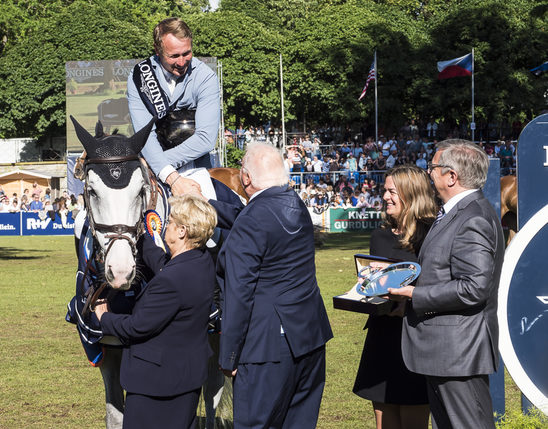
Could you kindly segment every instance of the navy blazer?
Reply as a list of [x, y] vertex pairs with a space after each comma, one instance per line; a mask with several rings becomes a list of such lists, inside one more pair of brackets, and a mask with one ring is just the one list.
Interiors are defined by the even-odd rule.
[[294, 357], [299, 357], [322, 346], [333, 336], [315, 275], [315, 253], [312, 222], [306, 206], [292, 189], [285, 186], [268, 188], [253, 198], [237, 217], [228, 237], [222, 248], [217, 261], [217, 278], [222, 291], [222, 330], [220, 344], [220, 366], [226, 369], [234, 369], [241, 363], [275, 362], [280, 360], [281, 330], [282, 326]]
[[173, 396], [199, 388], [207, 377], [207, 362], [210, 355], [207, 334], [208, 320], [212, 302], [215, 277], [214, 265], [211, 256], [206, 250], [196, 249], [187, 251], [166, 262], [167, 255], [148, 238], [145, 239], [143, 257], [145, 262], [156, 274], [137, 298], [135, 306], [131, 315], [105, 313], [100, 322], [105, 334], [114, 335], [130, 347], [124, 348], [121, 366], [121, 385], [126, 391], [152, 396]]

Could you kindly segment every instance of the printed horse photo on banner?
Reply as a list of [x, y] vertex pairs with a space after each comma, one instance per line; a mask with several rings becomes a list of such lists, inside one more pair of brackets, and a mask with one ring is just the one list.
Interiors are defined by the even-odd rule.
[[[117, 338], [103, 335], [100, 323], [94, 313], [94, 306], [98, 299], [107, 299], [112, 312], [130, 314], [140, 292], [152, 275], [143, 263], [140, 253], [140, 239], [143, 234], [149, 234], [158, 246], [163, 247], [162, 239], [169, 213], [169, 189], [158, 182], [140, 154], [154, 125], [156, 117], [132, 137], [117, 134], [105, 135], [101, 123], [97, 124], [94, 137], [71, 116], [78, 137], [84, 147], [85, 151], [75, 169], [75, 175], [84, 181], [85, 210], [81, 211], [76, 221], [75, 233], [78, 264], [75, 295], [68, 305], [67, 321], [76, 324], [80, 339], [90, 364], [100, 368], [105, 387], [106, 411], [106, 425], [107, 429], [123, 427], [124, 392], [120, 384], [120, 367], [122, 355], [122, 345]], [[216, 409], [219, 405], [225, 382], [224, 375], [219, 371], [217, 361], [219, 316], [215, 304], [211, 310], [209, 341], [215, 355], [210, 359], [209, 377], [204, 386], [203, 393], [206, 416], [206, 427], [213, 427]], [[202, 169], [200, 176], [208, 176], [213, 195], [205, 195], [209, 200], [219, 204], [244, 205], [245, 201], [238, 193], [244, 194], [240, 183], [238, 169], [214, 168], [209, 171]], [[214, 257], [227, 230], [218, 228], [217, 232], [207, 245]], [[231, 392], [228, 388], [220, 407], [231, 409]]]

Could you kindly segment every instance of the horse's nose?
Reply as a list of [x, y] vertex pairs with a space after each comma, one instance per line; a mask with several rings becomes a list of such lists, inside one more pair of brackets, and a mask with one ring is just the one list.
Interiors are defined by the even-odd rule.
[[112, 265], [108, 265], [106, 271], [106, 278], [109, 283], [115, 288], [125, 287], [129, 287], [135, 276], [136, 268], [135, 263], [127, 268], [127, 270], [115, 270]]

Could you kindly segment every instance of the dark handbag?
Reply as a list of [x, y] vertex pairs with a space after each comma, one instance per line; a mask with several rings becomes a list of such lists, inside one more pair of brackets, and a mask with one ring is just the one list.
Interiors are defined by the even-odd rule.
[[156, 121], [156, 132], [158, 140], [164, 151], [176, 147], [195, 133], [195, 110], [185, 109], [180, 109], [182, 110], [170, 111], [162, 118]]

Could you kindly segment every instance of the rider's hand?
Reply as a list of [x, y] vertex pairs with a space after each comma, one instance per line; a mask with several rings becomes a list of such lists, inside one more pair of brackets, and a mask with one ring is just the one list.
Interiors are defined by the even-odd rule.
[[172, 194], [176, 196], [181, 195], [188, 193], [201, 193], [201, 188], [199, 184], [195, 181], [191, 179], [185, 178], [181, 176], [176, 172], [168, 175], [167, 182], [170, 186]]

